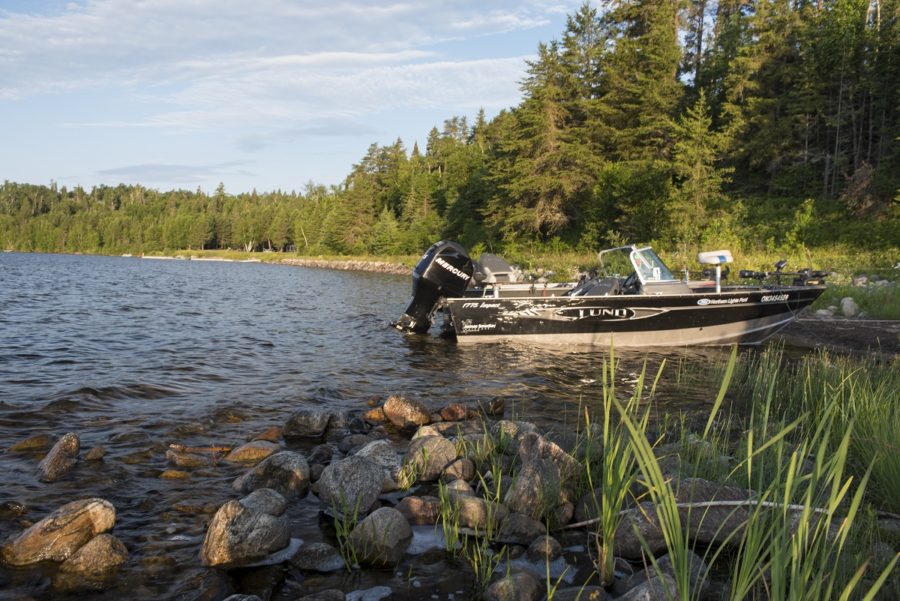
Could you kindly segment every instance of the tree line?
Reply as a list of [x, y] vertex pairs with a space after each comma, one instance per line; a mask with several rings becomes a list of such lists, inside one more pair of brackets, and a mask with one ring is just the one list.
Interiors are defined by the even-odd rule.
[[430, 131], [424, 148], [407, 149], [402, 140], [386, 146], [373, 145], [340, 185], [327, 187], [308, 182], [300, 191], [238, 194], [179, 190], [163, 192], [135, 185], [101, 186], [89, 190], [5, 182], [0, 188], [0, 247], [24, 250], [102, 252], [146, 252], [177, 249], [295, 250], [302, 254], [415, 254], [443, 236], [499, 250], [528, 245], [552, 249], [593, 248], [609, 242], [661, 240], [687, 246], [731, 240], [802, 237], [811, 243], [837, 240], [883, 247], [898, 246], [900, 186], [900, 0], [606, 0], [596, 7], [587, 2], [571, 15], [559, 39], [540, 44], [521, 84], [522, 102], [492, 118], [452, 117]]

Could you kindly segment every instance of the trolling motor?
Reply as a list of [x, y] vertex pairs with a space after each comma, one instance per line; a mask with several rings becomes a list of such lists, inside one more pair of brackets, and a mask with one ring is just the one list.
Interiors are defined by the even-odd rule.
[[474, 264], [460, 244], [450, 241], [441, 241], [434, 244], [427, 250], [413, 270], [412, 298], [406, 310], [397, 322], [391, 324], [401, 330], [425, 334], [431, 326], [433, 314], [442, 297], [462, 297], [475, 271]]

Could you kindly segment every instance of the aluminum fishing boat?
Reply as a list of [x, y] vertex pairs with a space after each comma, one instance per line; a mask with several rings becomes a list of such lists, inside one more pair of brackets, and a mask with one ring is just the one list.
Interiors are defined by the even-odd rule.
[[454, 337], [461, 343], [512, 340], [535, 343], [643, 347], [760, 343], [793, 320], [824, 291], [824, 273], [807, 269], [794, 273], [783, 272], [786, 261], [780, 261], [773, 272], [740, 271], [740, 277], [757, 282], [747, 285], [725, 285], [722, 266], [733, 261], [729, 251], [700, 252], [699, 262], [708, 267], [709, 278], [697, 280], [678, 279], [650, 247], [626, 246], [603, 250], [599, 255], [600, 269], [577, 282], [557, 283], [524, 280], [520, 273], [492, 254], [474, 263], [460, 244], [445, 240], [430, 246], [413, 271], [413, 296], [403, 316], [393, 325], [406, 332], [425, 333], [431, 329], [436, 314], [443, 314], [443, 333]]

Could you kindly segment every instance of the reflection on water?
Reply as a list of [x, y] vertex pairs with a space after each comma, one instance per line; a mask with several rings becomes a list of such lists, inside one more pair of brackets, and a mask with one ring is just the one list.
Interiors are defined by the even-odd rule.
[[[229, 482], [243, 470], [224, 464], [194, 471], [188, 480], [163, 480], [166, 447], [173, 442], [192, 445], [237, 444], [273, 425], [281, 425], [292, 411], [306, 403], [361, 410], [368, 399], [401, 392], [436, 409], [450, 402], [476, 403], [502, 396], [508, 414], [562, 429], [575, 422], [580, 406], [600, 403], [602, 363], [609, 353], [539, 348], [512, 344], [458, 345], [439, 337], [401, 334], [388, 325], [404, 308], [410, 284], [405, 277], [326, 271], [274, 265], [3, 253], [0, 258], [0, 442], [2, 448], [35, 434], [79, 433], [83, 451], [102, 445], [107, 453], [103, 462], [80, 462], [70, 476], [51, 485], [37, 481], [36, 466], [41, 455], [0, 453], [0, 502], [3, 508], [24, 504], [24, 512], [0, 511], [0, 537], [5, 537], [74, 498], [97, 495], [113, 501], [118, 512], [115, 534], [124, 541], [132, 556], [117, 585], [95, 597], [149, 599], [172, 597], [202, 573], [197, 558], [210, 508], [234, 496]], [[667, 375], [661, 380], [658, 401], [665, 410], [702, 410], [714, 399], [716, 388], [687, 386], [675, 376], [686, 366], [724, 362], [727, 349], [618, 352], [617, 384], [624, 395], [632, 390], [644, 365], [651, 380], [665, 360]], [[33, 570], [0, 570], [0, 587], [39, 598], [55, 598], [48, 578]], [[309, 498], [290, 509], [296, 537], [319, 536], [316, 500]]]

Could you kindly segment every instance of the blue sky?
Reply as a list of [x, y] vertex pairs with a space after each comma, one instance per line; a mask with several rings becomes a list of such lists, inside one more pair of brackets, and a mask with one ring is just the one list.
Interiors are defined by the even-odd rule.
[[473, 118], [482, 106], [489, 116], [518, 103], [526, 59], [534, 56], [538, 43], [561, 37], [567, 15], [576, 11], [582, 0], [487, 0], [366, 2], [361, 0], [92, 0], [75, 2], [0, 0], [0, 180], [84, 187], [136, 183], [161, 190], [202, 188], [210, 192], [222, 181], [227, 192], [301, 190], [307, 182], [338, 184], [373, 143], [388, 144], [400, 137], [409, 150], [417, 140], [422, 148], [429, 129], [458, 114]]

